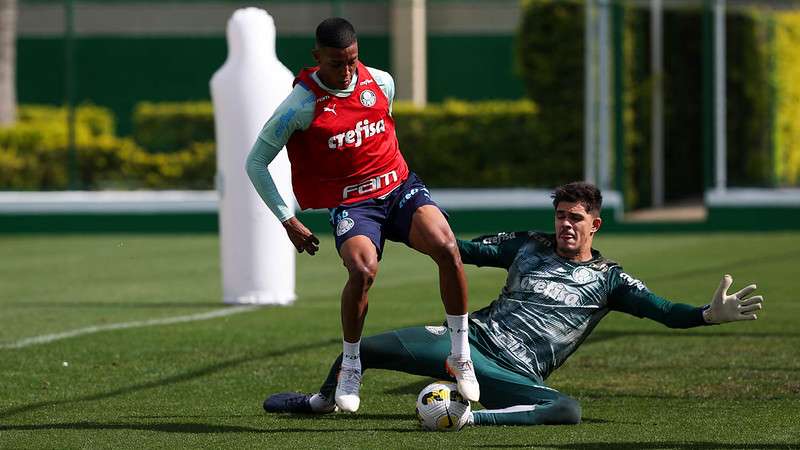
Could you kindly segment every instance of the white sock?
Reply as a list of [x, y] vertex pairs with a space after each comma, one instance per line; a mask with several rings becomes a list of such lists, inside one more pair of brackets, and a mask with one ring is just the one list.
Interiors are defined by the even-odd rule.
[[348, 342], [343, 339], [343, 355], [342, 366], [345, 367], [358, 369], [359, 371], [361, 370], [360, 351], [360, 338], [357, 342], [353, 343]]
[[320, 393], [318, 393], [313, 395], [310, 399], [310, 404], [312, 411], [317, 412], [330, 412], [334, 409], [335, 403]]
[[453, 315], [447, 314], [447, 320], [451, 341], [451, 354], [458, 359], [471, 359], [468, 338], [468, 314], [458, 315]]

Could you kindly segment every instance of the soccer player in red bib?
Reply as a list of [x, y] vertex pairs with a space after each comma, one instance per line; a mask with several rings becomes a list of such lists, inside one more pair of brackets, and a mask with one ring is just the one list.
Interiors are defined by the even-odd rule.
[[[278, 192], [267, 167], [285, 144], [290, 159], [294, 194], [301, 208], [329, 208], [337, 248], [349, 275], [341, 297], [341, 316], [343, 331], [343, 359], [334, 396], [336, 404], [344, 411], [356, 411], [360, 403], [359, 393], [361, 382], [360, 340], [368, 303], [368, 291], [375, 279], [385, 240], [401, 242], [431, 257], [439, 268], [440, 289], [451, 337], [451, 353], [442, 363], [458, 383], [459, 391], [469, 400], [478, 401], [480, 393], [468, 346], [467, 285], [456, 241], [443, 212], [433, 200], [423, 181], [410, 171], [400, 151], [391, 114], [394, 83], [389, 73], [364, 66], [360, 61], [355, 30], [346, 19], [329, 17], [316, 28], [316, 46], [312, 53], [318, 65], [301, 71], [296, 78], [293, 90], [264, 126], [247, 160], [247, 172], [260, 196], [284, 226], [289, 238], [299, 252], [317, 253], [319, 241], [290, 211]], [[311, 401], [330, 402], [329, 398], [316, 398]]]

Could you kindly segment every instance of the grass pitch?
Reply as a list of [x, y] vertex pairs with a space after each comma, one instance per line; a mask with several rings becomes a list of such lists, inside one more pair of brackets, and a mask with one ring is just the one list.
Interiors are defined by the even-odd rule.
[[[651, 449], [674, 448], [798, 448], [800, 442], [800, 301], [798, 297], [800, 233], [747, 234], [601, 235], [595, 246], [662, 296], [697, 305], [708, 302], [723, 273], [733, 274], [736, 288], [754, 280], [767, 300], [758, 321], [675, 331], [655, 323], [616, 313], [610, 314], [576, 353], [547, 381], [549, 385], [578, 399], [583, 404], [583, 423], [576, 426], [474, 427], [455, 434], [421, 432], [413, 417], [415, 395], [430, 379], [379, 370], [366, 372], [360, 412], [316, 417], [264, 414], [260, 405], [266, 394], [287, 390], [316, 391], [340, 348], [339, 293], [346, 277], [329, 238], [323, 240], [321, 254], [297, 256], [297, 302], [291, 307], [268, 307], [207, 320], [103, 330], [116, 324], [189, 316], [222, 310], [217, 237], [212, 235], [0, 236], [0, 448], [222, 448], [269, 447], [292, 448], [506, 448]], [[435, 267], [427, 258], [398, 245], [389, 245], [372, 293], [366, 335], [404, 326], [441, 323], [443, 316]], [[495, 297], [506, 275], [503, 270], [469, 267], [471, 309], [482, 307]], [[46, 336], [51, 342], [35, 344], [25, 338]], [[85, 334], [59, 338], [59, 334], [77, 330]]]

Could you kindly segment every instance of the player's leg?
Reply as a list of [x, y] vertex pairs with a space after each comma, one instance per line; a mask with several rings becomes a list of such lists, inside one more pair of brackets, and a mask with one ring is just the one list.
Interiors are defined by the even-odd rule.
[[542, 385], [522, 375], [499, 366], [494, 360], [479, 352], [473, 355], [482, 389], [481, 403], [485, 409], [473, 412], [473, 425], [505, 425], [576, 424], [580, 422], [581, 414], [580, 404], [574, 399], [553, 389]]
[[[528, 425], [551, 424], [575, 424], [580, 422], [581, 412], [580, 404], [573, 398], [538, 383], [529, 378], [500, 366], [491, 355], [487, 356], [473, 346], [472, 352], [477, 378], [482, 387], [481, 405], [486, 409], [473, 412], [473, 425]], [[449, 353], [449, 336], [445, 327], [411, 327], [368, 337], [362, 340], [362, 361], [364, 370], [375, 368], [397, 371], [439, 379], [449, 379], [441, 360]], [[342, 359], [340, 355], [333, 365], [315, 400], [317, 411], [325, 412], [332, 408], [333, 402], [325, 403], [325, 399], [330, 398], [336, 386], [336, 379]]]
[[342, 369], [339, 373], [338, 384], [335, 396], [336, 401], [341, 410], [353, 412], [358, 409], [360, 402], [359, 394], [361, 379], [360, 340], [364, 322], [368, 308], [368, 292], [377, 275], [379, 257], [383, 242], [381, 227], [381, 205], [369, 201], [349, 207], [340, 207], [331, 215], [336, 237], [336, 245], [344, 265], [348, 272], [348, 278], [341, 295], [341, 318], [343, 333], [343, 360]]
[[[515, 400], [508, 402], [502, 407], [495, 407], [473, 412], [473, 425], [568, 425], [581, 423], [581, 408], [579, 402], [571, 397], [546, 387], [540, 386], [516, 386], [514, 391], [508, 392], [509, 394], [513, 393]], [[488, 393], [484, 389], [484, 399]]]
[[447, 315], [447, 322], [451, 332], [451, 348], [450, 355], [447, 359], [449, 369], [457, 379], [460, 391], [468, 400], [477, 401], [480, 395], [479, 386], [474, 374], [468, 341], [467, 298], [467, 285], [466, 278], [454, 235], [444, 214], [431, 198], [425, 185], [412, 173], [396, 196], [392, 209], [392, 215], [387, 228], [388, 238], [402, 241], [419, 251], [430, 256], [438, 266], [441, 296]]
[[[471, 423], [475, 425], [511, 425], [574, 424], [580, 422], [581, 410], [579, 403], [572, 398], [498, 365], [491, 356], [487, 356], [474, 347], [472, 353], [476, 367], [476, 375], [483, 389], [481, 403], [486, 409], [474, 412]], [[363, 369], [378, 368], [397, 371], [439, 379], [449, 379], [441, 360], [448, 354], [450, 345], [448, 333], [445, 327], [412, 327], [363, 338], [361, 345]], [[333, 398], [342, 362], [341, 354], [332, 366], [318, 394], [281, 393], [270, 396], [264, 403], [265, 410], [272, 412], [293, 412], [322, 413], [333, 412], [335, 405]]]
[[[442, 326], [436, 327], [413, 327], [396, 330], [363, 338], [361, 345], [361, 355], [362, 367], [364, 371], [371, 368], [397, 371], [440, 379], [449, 379], [443, 362], [450, 350], [450, 343], [446, 328]], [[320, 389], [320, 393], [328, 398], [334, 391], [339, 370], [342, 363], [342, 355], [340, 355], [332, 366], [326, 379]]]
[[341, 296], [341, 316], [344, 340], [353, 343], [360, 340], [364, 322], [368, 308], [368, 292], [378, 273], [378, 256], [375, 246], [368, 236], [358, 235], [350, 238], [343, 244], [340, 250], [340, 255], [349, 275]]
[[440, 292], [447, 315], [463, 315], [467, 313], [467, 283], [455, 237], [444, 215], [437, 206], [426, 204], [417, 208], [412, 218], [409, 236], [409, 243], [415, 249], [430, 256], [438, 266], [439, 270]]
[[[474, 359], [477, 377], [482, 387], [481, 403], [486, 409], [474, 412], [471, 423], [475, 425], [511, 425], [574, 424], [580, 422], [581, 410], [579, 403], [570, 397], [498, 365], [496, 361], [473, 347], [472, 355]], [[449, 353], [449, 336], [445, 327], [412, 327], [363, 338], [361, 345], [363, 369], [376, 368], [392, 370], [439, 379], [449, 379], [441, 360]], [[334, 363], [318, 394], [281, 393], [269, 397], [265, 402], [265, 410], [275, 412], [292, 412], [323, 413], [332, 412], [335, 404], [332, 400], [342, 362], [341, 354]]]
[[[398, 371], [440, 379], [449, 379], [443, 363], [450, 350], [450, 343], [446, 328], [440, 325], [439, 327], [416, 327], [401, 329], [363, 338], [361, 342], [361, 354], [362, 370], [376, 368]], [[319, 414], [333, 412], [336, 406], [334, 399], [342, 366], [343, 358], [340, 354], [330, 369], [327, 377], [317, 394], [302, 394], [294, 392], [287, 392], [271, 395], [264, 401], [264, 409], [269, 412], [315, 413]]]

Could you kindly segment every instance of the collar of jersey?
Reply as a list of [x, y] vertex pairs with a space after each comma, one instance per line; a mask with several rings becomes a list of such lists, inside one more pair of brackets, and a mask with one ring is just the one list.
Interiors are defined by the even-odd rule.
[[583, 266], [589, 266], [595, 264], [599, 261], [603, 259], [601, 254], [597, 249], [591, 248], [592, 259], [585, 261], [574, 261], [564, 257], [558, 254], [557, 250], [553, 249], [553, 254], [558, 258], [563, 261], [568, 262], [572, 264]]
[[327, 92], [337, 97], [346, 97], [352, 94], [358, 81], [358, 74], [351, 79], [351, 82], [345, 90], [339, 90], [331, 89], [324, 85], [317, 75], [317, 72], [313, 72], [310, 77], [323, 89]]

